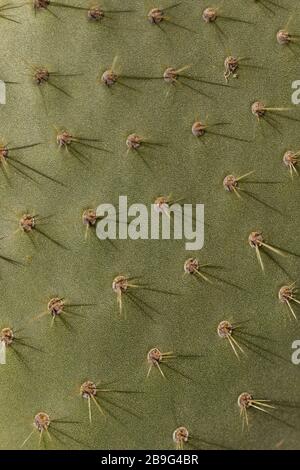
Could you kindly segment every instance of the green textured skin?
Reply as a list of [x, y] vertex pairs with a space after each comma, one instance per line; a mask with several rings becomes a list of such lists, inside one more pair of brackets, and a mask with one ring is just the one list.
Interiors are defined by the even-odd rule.
[[[58, 19], [43, 11], [34, 16], [31, 4], [13, 11], [22, 24], [1, 20], [1, 78], [19, 83], [8, 87], [7, 105], [0, 107], [0, 134], [13, 146], [43, 142], [40, 146], [17, 152], [21, 160], [65, 183], [63, 187], [38, 176], [39, 185], [12, 173], [10, 188], [1, 174], [1, 235], [8, 235], [1, 243], [1, 254], [26, 261], [26, 266], [18, 268], [1, 261], [0, 327], [11, 326], [37, 350], [16, 344], [18, 355], [8, 348], [6, 365], [0, 366], [0, 448], [17, 450], [32, 429], [33, 416], [43, 410], [52, 418], [66, 422], [50, 426], [51, 442], [45, 434], [41, 448], [173, 449], [172, 432], [182, 424], [203, 443], [189, 441], [193, 448], [268, 448], [299, 449], [299, 366], [291, 364], [292, 342], [300, 337], [298, 324], [287, 319], [287, 310], [277, 299], [278, 287], [299, 280], [299, 257], [273, 255], [287, 271], [287, 275], [265, 256], [266, 274], [262, 273], [247, 238], [251, 230], [261, 229], [269, 242], [299, 254], [299, 179], [292, 180], [281, 159], [286, 149], [300, 150], [299, 122], [280, 118], [281, 135], [262, 121], [253, 139], [256, 120], [249, 110], [253, 101], [262, 100], [270, 106], [291, 107], [291, 83], [299, 78], [299, 57], [277, 44], [276, 33], [293, 15], [288, 29], [299, 33], [300, 7], [294, 0], [280, 0], [289, 10], [275, 9], [274, 16], [251, 0], [229, 0], [220, 8], [224, 15], [244, 19], [253, 24], [219, 20], [226, 37], [224, 47], [213, 25], [203, 23], [201, 13], [211, 2], [188, 0], [169, 12], [175, 22], [190, 28], [193, 32], [167, 24], [164, 32], [148, 23], [146, 14], [157, 2], [132, 0], [104, 0], [103, 9], [131, 9], [135, 12], [114, 15], [111, 29], [87, 21], [85, 11], [55, 8]], [[81, 217], [83, 209], [107, 202], [117, 204], [119, 194], [127, 194], [130, 202], [152, 203], [156, 196], [170, 194], [191, 203], [204, 203], [206, 216], [205, 246], [201, 252], [186, 252], [183, 241], [132, 241], [100, 242], [92, 232], [86, 242]], [[168, 87], [162, 80], [126, 82], [138, 92], [116, 85], [112, 93], [97, 81], [98, 74], [108, 68], [117, 54], [117, 70], [126, 75], [159, 76], [167, 66], [181, 67], [192, 63], [189, 74], [224, 84], [223, 62], [228, 53], [241, 57], [251, 57], [251, 63], [264, 69], [240, 68], [238, 80], [230, 79], [229, 88], [197, 83], [193, 85], [211, 95], [211, 99], [180, 86], [165, 97]], [[116, 298], [110, 283], [119, 273], [138, 277], [149, 286], [175, 292], [178, 296], [140, 290], [138, 296], [160, 312], [153, 321], [125, 300], [127, 319], [119, 317]], [[256, 340], [261, 347], [269, 349], [271, 362], [251, 351], [238, 362], [227, 341], [221, 340], [215, 332], [219, 321], [233, 318], [236, 322], [249, 320], [246, 327], [253, 334], [267, 337], [270, 341]], [[106, 420], [93, 408], [93, 424], [89, 424], [87, 402], [79, 396], [79, 385], [85, 380], [117, 381], [117, 388], [144, 392], [110, 396], [111, 404], [99, 401], [107, 411]], [[85, 166], [56, 147], [54, 125], [89, 138], [99, 138], [111, 154], [89, 149], [90, 162]], [[280, 181], [280, 184], [251, 186], [260, 199], [282, 211], [282, 215], [245, 196], [242, 201], [223, 190], [222, 181], [227, 174], [241, 175], [255, 169], [251, 180]], [[191, 276], [183, 278], [183, 262], [191, 256], [224, 268], [220, 276], [245, 288], [240, 291], [226, 284], [196, 283]], [[55, 82], [72, 94], [72, 99], [47, 86], [45, 92], [48, 114], [30, 75], [30, 64], [44, 65], [63, 74], [80, 73], [77, 77], [61, 78]], [[70, 330], [58, 318], [52, 329], [50, 315], [30, 321], [45, 310], [49, 299], [57, 294], [74, 303], [95, 303], [95, 307], [81, 307], [83, 317], [69, 316]], [[69, 249], [64, 250], [37, 234], [35, 249], [25, 234], [18, 232], [18, 216], [27, 210], [52, 217], [43, 230]], [[280, 402], [272, 413], [277, 419], [253, 409], [249, 410], [250, 428], [242, 433], [237, 398], [242, 391], [252, 392], [255, 397]], [[165, 351], [198, 357], [171, 360], [179, 373], [165, 367], [166, 380], [154, 369], [147, 381], [147, 350], [156, 346]], [[210, 135], [203, 147], [191, 133], [191, 126], [197, 117], [204, 121], [207, 114], [209, 122], [224, 121], [230, 123], [216, 131], [250, 140], [251, 144]], [[133, 132], [167, 146], [145, 151], [150, 169], [132, 152], [126, 157], [125, 137]], [[37, 430], [24, 448], [38, 449]], [[114, 405], [122, 405], [139, 414], [139, 419]], [[284, 115], [300, 118], [298, 107]], [[173, 3], [161, 0], [159, 7]]]

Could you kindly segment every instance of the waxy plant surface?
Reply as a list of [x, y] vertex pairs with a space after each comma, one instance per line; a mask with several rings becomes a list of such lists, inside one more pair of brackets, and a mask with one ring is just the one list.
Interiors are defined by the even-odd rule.
[[[296, 173], [300, 138], [299, 134], [300, 108], [291, 102], [293, 80], [300, 80], [300, 5], [293, 0], [231, 0], [219, 1], [185, 0], [176, 6], [171, 0], [103, 0], [104, 19], [88, 20], [88, 12], [97, 2], [66, 0], [58, 4], [32, 1], [5, 3], [0, 8], [1, 40], [0, 78], [6, 82], [6, 105], [0, 105], [0, 205], [1, 222], [0, 237], [0, 332], [6, 351], [6, 364], [0, 365], [0, 448], [5, 449], [252, 449], [291, 449], [300, 447], [299, 406], [300, 366], [292, 364], [292, 343], [300, 338], [297, 287], [300, 283], [299, 210], [299, 179]], [[119, 195], [128, 195], [128, 202], [150, 205], [161, 195], [170, 200], [205, 205], [205, 246], [200, 252], [185, 251], [185, 240], [98, 240], [93, 223], [83, 224], [83, 212], [104, 203], [118, 204]], [[143, 144], [129, 151], [125, 141], [131, 133], [142, 137]], [[163, 20], [151, 25], [147, 15], [153, 7], [163, 10]], [[227, 56], [237, 57], [237, 69], [228, 76], [223, 67]], [[207, 7], [216, 8], [217, 20], [206, 23], [201, 16]], [[110, 83], [101, 81], [101, 76], [112, 67], [117, 77], [109, 75]], [[204, 132], [192, 134], [193, 123], [204, 123]], [[184, 263], [190, 258], [196, 258], [190, 272], [185, 274]], [[246, 177], [223, 186], [225, 176], [242, 177]], [[169, 66], [176, 70], [168, 81], [162, 77]], [[284, 286], [291, 286], [279, 299], [278, 292]], [[292, 152], [286, 164], [282, 160], [286, 151]], [[282, 29], [290, 34], [279, 36], [280, 45], [276, 35]], [[264, 103], [250, 111], [254, 102]]]

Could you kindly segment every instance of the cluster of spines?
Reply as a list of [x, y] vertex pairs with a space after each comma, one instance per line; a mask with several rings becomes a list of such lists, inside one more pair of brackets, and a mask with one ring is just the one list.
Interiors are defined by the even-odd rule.
[[[94, 142], [100, 142], [96, 139], [91, 139], [73, 136], [71, 132], [64, 129], [57, 132], [56, 142], [60, 148], [64, 148], [79, 159], [83, 158], [82, 153], [74, 147], [77, 144], [99, 150], [106, 150], [95, 146]], [[105, 17], [105, 13], [99, 6], [88, 9], [66, 5], [48, 0], [34, 0], [34, 11], [43, 10], [50, 11], [50, 7], [63, 7], [87, 10], [88, 20], [100, 21]], [[238, 398], [238, 402], [244, 422], [248, 423], [247, 409], [253, 407], [258, 409], [273, 408], [273, 405], [266, 404], [267, 400], [255, 400], [250, 393], [243, 393]], [[282, 256], [282, 251], [266, 242], [261, 231], [251, 232], [248, 239], [250, 247], [255, 248], [258, 260], [264, 271], [264, 265], [259, 251], [264, 248], [270, 250]], [[153, 79], [162, 78], [167, 84], [176, 85], [180, 78], [202, 81], [182, 73], [189, 67], [184, 66], [180, 68], [169, 67], [163, 72], [162, 77], [138, 77], [146, 79]], [[165, 376], [160, 364], [165, 360], [177, 357], [171, 352], [162, 353], [158, 348], [153, 348], [147, 354], [147, 359], [149, 366], [148, 377], [154, 365], [164, 378]], [[112, 287], [117, 296], [119, 305], [122, 311], [122, 297], [132, 288], [144, 287], [133, 283], [126, 276], [119, 276], [114, 279]], [[245, 352], [233, 337], [233, 332], [238, 327], [227, 321], [223, 321], [218, 325], [217, 332], [220, 337], [228, 339], [237, 357], [238, 351]], [[91, 401], [95, 402], [98, 409], [102, 410], [96, 399], [97, 385], [91, 381], [87, 381], [82, 384], [80, 391], [81, 396], [89, 401], [89, 415], [91, 421]], [[295, 313], [291, 306], [292, 301], [300, 303], [295, 296], [295, 283], [281, 288], [278, 294], [280, 302], [287, 304], [294, 317]], [[19, 229], [27, 234], [37, 230], [38, 220], [36, 214], [24, 213], [19, 221]], [[287, 111], [287, 109], [267, 107], [263, 102], [257, 101], [251, 105], [252, 114], [256, 116], [258, 120], [265, 118], [267, 113]], [[223, 180], [224, 189], [239, 196], [240, 187], [239, 182], [253, 172], [251, 171], [245, 175], [238, 177], [230, 175]], [[110, 88], [117, 83], [122, 84], [122, 76], [115, 72], [113, 63], [111, 68], [103, 72], [100, 78], [102, 83]], [[65, 300], [57, 297], [49, 300], [47, 312], [51, 314], [53, 320], [64, 312], [66, 305]], [[47, 432], [51, 422], [48, 413], [40, 412], [34, 417], [34, 426], [38, 431], [41, 439], [43, 432]], [[240, 59], [230, 56], [225, 59], [225, 67], [224, 76], [227, 82], [231, 76], [235, 76], [240, 64]], [[209, 277], [201, 272], [198, 260], [194, 258], [186, 261], [184, 268], [185, 273], [197, 275], [206, 281], [210, 282]], [[297, 174], [298, 152], [288, 151], [283, 158], [284, 164], [289, 168], [291, 175]], [[189, 431], [184, 426], [174, 430], [173, 439], [177, 447], [181, 448], [189, 439]], [[157, 25], [170, 20], [163, 10], [156, 8], [149, 12], [148, 19], [151, 24]], [[50, 82], [51, 74], [45, 67], [34, 70], [34, 83], [39, 86]], [[130, 134], [126, 141], [127, 150], [138, 150], [147, 140], [136, 134]], [[82, 222], [87, 227], [95, 227], [97, 220], [96, 210], [87, 208], [82, 215]], [[223, 18], [216, 8], [206, 8], [203, 13], [202, 17], [205, 23], [215, 23], [219, 17]], [[0, 339], [9, 347], [14, 341], [14, 332], [10, 327], [2, 328]], [[294, 36], [285, 30], [280, 30], [277, 34], [277, 42], [281, 45], [289, 45], [293, 40]], [[196, 137], [202, 137], [208, 130], [208, 125], [198, 121], [192, 125], [192, 134]], [[171, 202], [170, 198], [161, 196], [156, 200], [156, 204], [162, 212], [168, 213]], [[0, 164], [4, 166], [9, 158], [9, 150], [15, 150], [4, 144], [0, 149]], [[124, 79], [136, 79], [136, 77], [123, 76]], [[37, 144], [33, 144], [22, 148], [31, 147]], [[36, 171], [29, 166], [29, 170]], [[60, 91], [64, 91], [55, 85]]]

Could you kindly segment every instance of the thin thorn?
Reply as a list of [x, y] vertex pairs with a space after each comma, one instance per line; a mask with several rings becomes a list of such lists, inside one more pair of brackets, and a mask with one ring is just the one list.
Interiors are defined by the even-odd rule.
[[255, 247], [257, 258], [258, 260], [260, 265], [263, 272], [265, 271], [264, 266], [258, 246]]
[[22, 442], [21, 448], [24, 447], [24, 446], [29, 440], [31, 438], [35, 431], [35, 428], [26, 438], [23, 443]]

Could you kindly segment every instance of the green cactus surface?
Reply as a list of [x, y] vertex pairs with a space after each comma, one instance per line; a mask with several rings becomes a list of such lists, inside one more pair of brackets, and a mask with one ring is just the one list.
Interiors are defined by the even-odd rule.
[[[295, 289], [300, 285], [299, 210], [300, 191], [298, 173], [300, 107], [291, 103], [293, 81], [300, 80], [300, 5], [294, 0], [182, 0], [104, 0], [99, 3], [86, 0], [36, 0], [3, 2], [0, 6], [0, 78], [6, 84], [6, 104], [0, 104], [0, 217], [0, 341], [6, 352], [6, 364], [0, 365], [0, 449], [300, 449], [299, 407], [300, 367], [292, 363], [292, 343], [299, 338], [300, 296]], [[99, 240], [96, 235], [96, 207], [105, 202], [118, 206], [119, 195], [128, 195], [128, 203], [153, 204], [157, 197], [205, 206], [205, 242], [202, 251], [186, 251], [184, 240]]]

